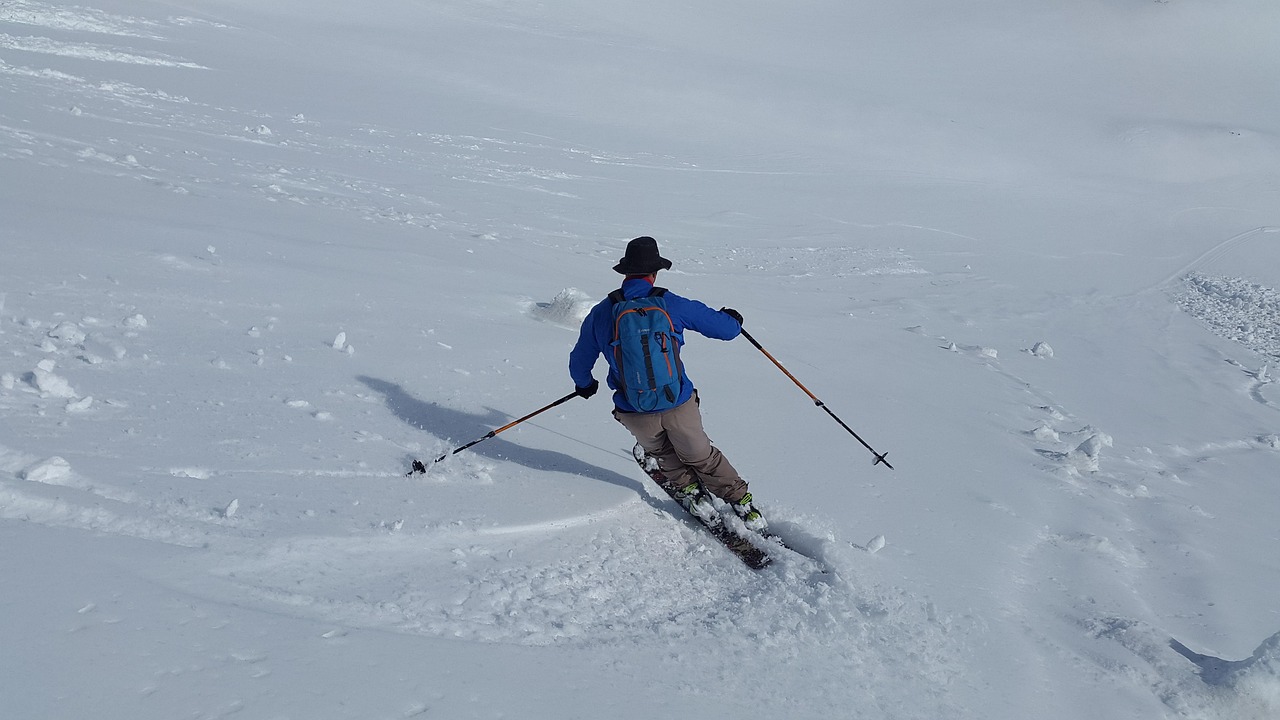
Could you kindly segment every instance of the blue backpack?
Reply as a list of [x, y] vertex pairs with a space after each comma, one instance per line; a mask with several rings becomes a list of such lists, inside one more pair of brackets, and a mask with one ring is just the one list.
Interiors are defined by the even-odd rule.
[[626, 301], [620, 288], [608, 296], [613, 303], [614, 337], [611, 343], [621, 391], [631, 406], [642, 413], [659, 412], [676, 407], [682, 390], [684, 371], [679, 355], [679, 345], [674, 325], [666, 309], [665, 288], [655, 288], [646, 296]]

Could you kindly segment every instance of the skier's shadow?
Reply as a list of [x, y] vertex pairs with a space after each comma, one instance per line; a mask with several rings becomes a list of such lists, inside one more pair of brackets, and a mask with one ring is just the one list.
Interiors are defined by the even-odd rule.
[[[463, 438], [468, 441], [485, 436], [491, 431], [506, 424], [512, 418], [490, 407], [485, 414], [474, 414], [448, 408], [433, 402], [425, 402], [410, 395], [398, 384], [366, 376], [358, 376], [358, 380], [384, 397], [388, 408], [399, 418], [409, 425], [441, 438]], [[661, 507], [645, 490], [644, 484], [638, 480], [589, 463], [559, 452], [528, 448], [496, 436], [477, 444], [468, 450], [492, 459], [513, 462], [535, 470], [561, 472], [596, 479], [636, 491], [654, 507]], [[435, 458], [422, 458], [425, 463]]]

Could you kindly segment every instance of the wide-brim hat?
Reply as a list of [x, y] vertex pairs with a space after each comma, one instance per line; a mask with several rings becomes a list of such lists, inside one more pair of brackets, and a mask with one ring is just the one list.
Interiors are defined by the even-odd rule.
[[672, 265], [671, 261], [662, 257], [659, 253], [656, 240], [648, 236], [642, 236], [634, 239], [629, 242], [624, 256], [613, 269], [620, 274], [629, 275], [646, 275], [664, 269], [670, 269]]

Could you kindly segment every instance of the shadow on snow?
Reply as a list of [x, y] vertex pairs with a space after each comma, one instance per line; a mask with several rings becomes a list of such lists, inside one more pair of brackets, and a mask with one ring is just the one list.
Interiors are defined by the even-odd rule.
[[[468, 413], [417, 399], [404, 390], [400, 385], [368, 376], [357, 376], [359, 381], [384, 396], [388, 408], [399, 418], [411, 426], [442, 438], [461, 438], [467, 442], [481, 437], [510, 421], [512, 417], [492, 408], [486, 408], [487, 412], [483, 414]], [[466, 450], [491, 459], [513, 462], [534, 470], [559, 472], [596, 479], [636, 491], [654, 507], [662, 507], [645, 490], [641, 481], [583, 461], [560, 452], [528, 448], [495, 436]], [[423, 462], [428, 463], [436, 458], [423, 457]]]

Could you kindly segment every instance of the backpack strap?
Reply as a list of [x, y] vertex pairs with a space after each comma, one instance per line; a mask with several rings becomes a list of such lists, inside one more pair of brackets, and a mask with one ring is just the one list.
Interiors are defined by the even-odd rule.
[[[626, 299], [622, 288], [618, 288], [608, 294], [608, 299], [615, 305], [625, 301]], [[665, 288], [654, 286], [646, 297], [662, 297], [669, 291]]]

